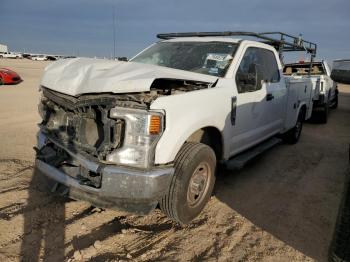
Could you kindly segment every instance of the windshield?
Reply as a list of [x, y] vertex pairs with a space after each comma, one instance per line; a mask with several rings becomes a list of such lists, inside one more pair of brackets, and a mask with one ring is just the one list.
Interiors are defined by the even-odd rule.
[[161, 66], [188, 71], [210, 75], [221, 77], [225, 76], [227, 70], [232, 60], [238, 44], [233, 43], [219, 42], [160, 42], [145, 50], [130, 61]]

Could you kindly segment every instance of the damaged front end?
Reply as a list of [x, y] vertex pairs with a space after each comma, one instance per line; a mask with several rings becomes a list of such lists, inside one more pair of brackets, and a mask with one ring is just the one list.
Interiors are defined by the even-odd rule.
[[[163, 114], [159, 112], [151, 112], [147, 109], [147, 105], [136, 101], [135, 96], [103, 94], [93, 95], [83, 95], [77, 98], [56, 92], [43, 87], [42, 90], [43, 94], [39, 109], [42, 120], [38, 134], [37, 165], [38, 169], [57, 182], [68, 187], [70, 198], [85, 200], [99, 207], [118, 208], [144, 213], [155, 207], [159, 198], [166, 191], [173, 172], [172, 166], [153, 166], [152, 151], [163, 130]], [[148, 119], [157, 116], [159, 126], [156, 132], [150, 133]]]
[[146, 213], [155, 207], [158, 201], [168, 188], [174, 171], [172, 165], [160, 166], [154, 164], [154, 158], [156, 145], [165, 128], [165, 112], [150, 110], [150, 105], [157, 97], [208, 88], [206, 84], [174, 80], [158, 80], [153, 83], [150, 92], [125, 94], [113, 94], [109, 93], [97, 94], [84, 94], [77, 97], [67, 95], [42, 87], [42, 98], [38, 108], [43, 121], [39, 125], [36, 168], [46, 175], [69, 189], [69, 196], [74, 199], [85, 200], [99, 207], [125, 209], [129, 211]]

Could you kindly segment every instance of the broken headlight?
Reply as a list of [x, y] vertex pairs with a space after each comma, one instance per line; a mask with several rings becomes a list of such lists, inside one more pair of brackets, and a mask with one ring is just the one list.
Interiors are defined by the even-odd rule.
[[153, 164], [154, 160], [155, 147], [159, 139], [163, 132], [164, 126], [164, 114], [157, 112], [137, 109], [118, 107], [116, 107], [110, 110], [110, 117], [113, 118], [123, 119], [125, 123], [124, 140], [121, 147], [108, 155], [106, 160], [109, 162], [113, 162], [118, 164], [142, 168], [148, 168]]

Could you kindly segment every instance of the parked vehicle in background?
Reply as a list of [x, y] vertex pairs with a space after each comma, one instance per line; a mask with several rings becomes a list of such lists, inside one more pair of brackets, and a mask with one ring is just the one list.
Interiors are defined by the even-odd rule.
[[63, 56], [60, 58], [65, 59], [69, 59], [76, 58], [76, 56]]
[[36, 56], [32, 56], [31, 59], [31, 60], [36, 61], [46, 61], [47, 60], [47, 56], [43, 55], [34, 55]]
[[325, 60], [317, 62], [304, 62], [288, 64], [284, 65], [283, 73], [287, 76], [292, 76], [295, 78], [309, 78], [313, 82], [311, 95], [313, 103], [313, 111], [321, 115], [322, 122], [326, 123], [328, 119], [329, 108], [337, 109], [338, 103], [338, 91], [337, 84], [331, 78], [331, 74], [330, 67]]
[[0, 85], [7, 84], [16, 84], [22, 81], [21, 77], [15, 72], [7, 68], [0, 68]]
[[350, 59], [343, 59], [341, 60], [337, 60], [333, 61], [333, 65], [331, 74], [331, 78], [335, 81], [339, 83], [346, 84], [350, 84]]
[[8, 52], [8, 48], [7, 45], [0, 44], [0, 54], [3, 53], [4, 53]]
[[128, 58], [126, 57], [116, 57], [115, 60], [120, 61], [128, 61]]
[[55, 61], [59, 58], [56, 56], [48, 55], [46, 60], [51, 61]]
[[[313, 57], [316, 53], [316, 45], [307, 41], [295, 43], [298, 38], [281, 33], [277, 33], [284, 41], [274, 38], [272, 33], [215, 32], [205, 33], [159, 34], [161, 41], [144, 50], [128, 62], [81, 58], [57, 61], [46, 68], [41, 83], [42, 98], [39, 107], [42, 120], [38, 137], [36, 168], [58, 184], [53, 188], [68, 187], [69, 197], [87, 201], [98, 207], [114, 208], [143, 213], [149, 212], [159, 204], [164, 213], [177, 222], [188, 223], [200, 213], [211, 196], [215, 181], [216, 166], [218, 162], [225, 164], [227, 168], [240, 168], [256, 155], [281, 142], [280, 136], [290, 144], [297, 143], [301, 134], [303, 121], [311, 115], [312, 106], [310, 96], [312, 85], [311, 79], [284, 77], [280, 54], [283, 50], [308, 51]], [[255, 37], [256, 41], [229, 38], [226, 36], [243, 36]]]
[[16, 59], [20, 59], [24, 57], [21, 54], [12, 52], [3, 52], [5, 53], [0, 53], [0, 58], [5, 58]]
[[23, 58], [30, 59], [31, 59], [31, 54], [27, 53], [24, 53], [22, 54]]

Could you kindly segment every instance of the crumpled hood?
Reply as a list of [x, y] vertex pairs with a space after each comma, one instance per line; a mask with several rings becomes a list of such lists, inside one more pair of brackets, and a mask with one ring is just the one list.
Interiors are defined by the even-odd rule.
[[216, 81], [217, 77], [202, 74], [152, 65], [133, 62], [112, 61], [99, 59], [81, 58], [60, 60], [51, 64], [45, 68], [43, 78], [42, 76], [41, 85], [50, 89], [69, 95], [75, 96], [87, 93], [101, 93], [106, 92], [119, 93], [142, 92], [149, 91], [154, 80], [159, 78], [168, 79], [191, 80], [212, 83]]

